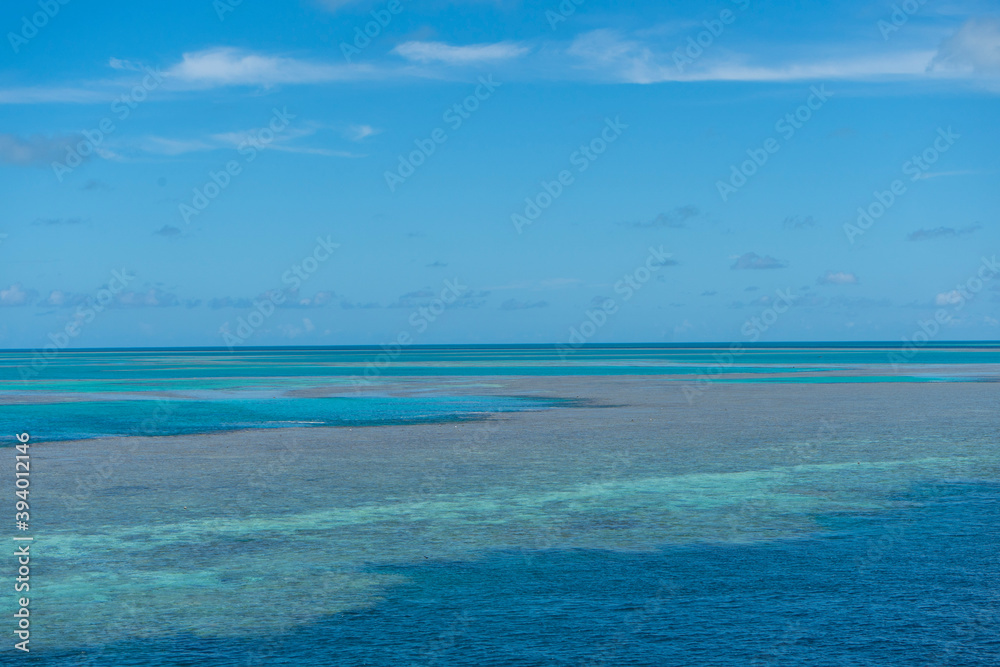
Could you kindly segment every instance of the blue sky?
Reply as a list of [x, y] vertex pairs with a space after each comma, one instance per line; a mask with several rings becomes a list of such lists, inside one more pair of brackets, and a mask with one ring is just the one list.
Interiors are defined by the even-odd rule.
[[1000, 277], [989, 262], [1000, 249], [997, 221], [1000, 88], [1000, 7], [988, 2], [680, 2], [520, 1], [183, 0], [158, 7], [149, 2], [11, 1], [0, 7], [0, 348], [382, 344], [401, 339], [416, 343], [506, 343], [899, 340], [931, 328], [935, 339], [1000, 339]]

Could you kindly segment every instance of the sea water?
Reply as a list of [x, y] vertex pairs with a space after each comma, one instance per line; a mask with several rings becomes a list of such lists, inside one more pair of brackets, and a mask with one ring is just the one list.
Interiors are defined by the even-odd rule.
[[[588, 347], [564, 360], [554, 348], [416, 348], [380, 367], [377, 350], [316, 350], [64, 352], [39, 369], [28, 352], [0, 355], [3, 476], [13, 480], [13, 432], [32, 433], [32, 662], [51, 665], [519, 665], [854, 664], [992, 665], [1000, 662], [997, 588], [1000, 482], [995, 347], [932, 345], [904, 365], [889, 359], [892, 349], [858, 346], [748, 349], [729, 360], [726, 348]], [[19, 659], [11, 621], [0, 654], [5, 662]], [[4, 616], [11, 620], [17, 595], [7, 593]]]

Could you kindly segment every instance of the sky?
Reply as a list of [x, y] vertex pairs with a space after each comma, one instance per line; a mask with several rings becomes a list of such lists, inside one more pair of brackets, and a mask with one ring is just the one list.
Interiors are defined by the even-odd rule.
[[64, 0], [8, 0], [0, 15], [0, 348], [541, 343], [864, 341], [1000, 340], [999, 189], [1000, 5], [994, 2], [608, 2], [597, 0], [180, 0], [170, 3]]

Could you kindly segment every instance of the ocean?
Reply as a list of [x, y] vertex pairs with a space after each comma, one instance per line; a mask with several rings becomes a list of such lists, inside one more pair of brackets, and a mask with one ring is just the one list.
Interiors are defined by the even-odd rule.
[[[117, 350], [0, 353], [0, 469], [10, 514], [7, 553], [14, 554], [15, 537], [31, 536], [30, 593], [14, 593], [17, 558], [7, 555], [0, 663], [58, 665], [1000, 665], [1000, 446], [1000, 346], [935, 342], [914, 348], [866, 344], [720, 346], [463, 346], [459, 347]], [[30, 439], [30, 530], [14, 528], [16, 433]], [[15, 614], [22, 594], [30, 598], [30, 655], [16, 650]]]

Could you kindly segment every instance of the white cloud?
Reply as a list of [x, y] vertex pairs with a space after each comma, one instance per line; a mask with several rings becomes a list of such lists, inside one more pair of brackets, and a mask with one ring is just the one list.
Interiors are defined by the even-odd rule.
[[538, 284], [538, 289], [544, 290], [559, 289], [576, 286], [584, 282], [580, 279], [576, 278], [552, 278], [539, 281]]
[[345, 157], [352, 158], [364, 156], [345, 151], [341, 151], [314, 147], [289, 145], [288, 143], [297, 139], [314, 135], [317, 129], [316, 125], [302, 125], [304, 126], [284, 130], [280, 133], [276, 133], [271, 141], [264, 143], [259, 136], [260, 129], [222, 133], [211, 135], [212, 140], [218, 142], [220, 147], [227, 146], [238, 147], [246, 143], [252, 143], [260, 150], [273, 150], [294, 153], [319, 155], [333, 157]]
[[213, 134], [209, 137], [220, 146], [229, 146], [236, 147], [248, 142], [258, 143], [260, 148], [269, 148], [279, 143], [313, 135], [316, 131], [315, 126], [302, 125], [298, 127], [290, 127], [283, 130], [279, 133], [273, 133], [273, 138], [266, 142], [262, 142], [259, 136], [261, 132], [260, 128], [249, 130], [235, 131]]
[[954, 305], [962, 302], [963, 298], [961, 294], [958, 290], [953, 290], [943, 293], [939, 293], [935, 298], [935, 305], [940, 306]]
[[727, 54], [717, 56], [707, 55], [680, 68], [669, 53], [658, 53], [642, 41], [624, 36], [618, 31], [601, 29], [578, 35], [567, 49], [568, 54], [576, 58], [580, 65], [611, 81], [646, 84], [673, 81], [785, 81], [829, 79], [863, 79], [904, 76], [926, 76], [928, 64], [936, 54], [935, 50], [905, 51], [892, 54], [861, 54], [833, 59], [762, 64], [752, 64], [747, 56]]
[[179, 300], [176, 295], [156, 288], [152, 288], [142, 292], [137, 292], [131, 291], [123, 292], [118, 295], [115, 304], [122, 307], [134, 308], [155, 307], [167, 307], [179, 305]]
[[982, 74], [1000, 74], [1000, 19], [983, 17], [970, 19], [953, 35], [944, 41], [930, 65], [930, 69], [938, 71], [955, 71]]
[[45, 302], [46, 305], [59, 307], [65, 305], [67, 298], [66, 293], [60, 290], [52, 290]]
[[[163, 72], [169, 83], [163, 87], [189, 90], [225, 86], [260, 86], [267, 87], [285, 84], [303, 84], [371, 79], [390, 74], [389, 70], [366, 64], [331, 63], [310, 61], [279, 55], [262, 54], [230, 47], [218, 47], [183, 54], [181, 60]], [[90, 81], [85, 88], [61, 86], [44, 86], [0, 88], [0, 104], [39, 104], [52, 103], [107, 104], [122, 92], [122, 87], [129, 79]], [[109, 58], [108, 66], [117, 72], [127, 73], [143, 70], [139, 63], [117, 58]]]
[[193, 152], [212, 150], [219, 147], [200, 140], [185, 140], [173, 139], [155, 136], [150, 136], [143, 140], [141, 146], [142, 150], [150, 153], [173, 156]]
[[120, 59], [111, 56], [108, 63], [111, 68], [118, 70], [139, 71], [142, 69], [138, 64], [128, 60]]
[[393, 51], [409, 60], [424, 63], [439, 62], [451, 65], [473, 64], [490, 61], [506, 60], [519, 57], [529, 52], [530, 48], [511, 42], [502, 42], [490, 44], [477, 44], [461, 46], [454, 46], [439, 42], [430, 42], [410, 41], [397, 46]]
[[365, 65], [335, 65], [310, 62], [289, 57], [259, 54], [233, 48], [224, 47], [183, 54], [182, 61], [165, 72], [173, 80], [199, 87], [242, 85], [272, 86], [282, 84], [299, 84], [356, 79], [375, 70]]
[[840, 272], [828, 271], [816, 281], [819, 284], [843, 285], [854, 284], [858, 284], [859, 280], [856, 274], [848, 272]]
[[277, 327], [287, 338], [295, 338], [299, 336], [313, 332], [316, 328], [310, 318], [301, 318], [302, 327], [292, 324], [282, 324]]
[[346, 131], [345, 136], [352, 141], [361, 141], [370, 136], [372, 136], [381, 132], [381, 130], [368, 125], [352, 125]]
[[329, 157], [356, 158], [368, 157], [366, 154], [353, 153], [349, 151], [343, 151], [323, 148], [276, 145], [272, 144], [269, 148], [283, 152], [324, 156]]
[[260, 136], [261, 129], [233, 131], [212, 134], [200, 139], [175, 139], [157, 136], [148, 136], [140, 141], [137, 146], [140, 151], [156, 155], [173, 156], [196, 152], [238, 148], [247, 144], [252, 144], [259, 150], [272, 150], [295, 153], [354, 158], [364, 156], [349, 152], [306, 146], [289, 145], [289, 142], [314, 135], [318, 129], [316, 124], [306, 124], [299, 127], [289, 128], [273, 135], [266, 143]]
[[33, 290], [25, 290], [21, 283], [15, 283], [6, 288], [0, 288], [0, 306], [22, 306], [32, 302], [37, 295]]
[[761, 256], [754, 252], [749, 252], [734, 258], [735, 260], [730, 269], [739, 270], [762, 270], [786, 268], [788, 263], [770, 256]]

